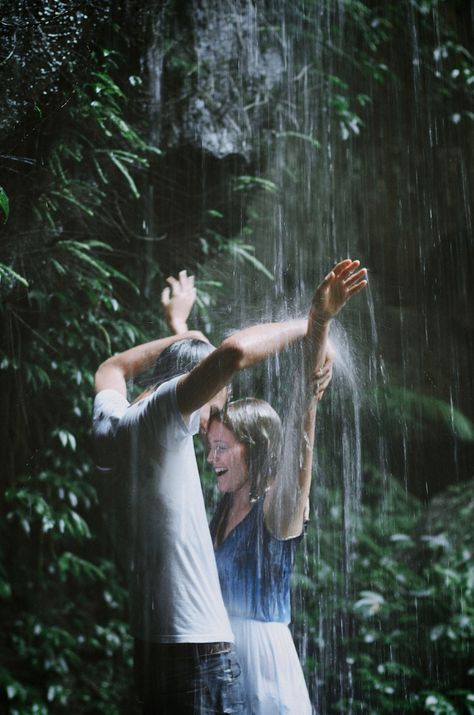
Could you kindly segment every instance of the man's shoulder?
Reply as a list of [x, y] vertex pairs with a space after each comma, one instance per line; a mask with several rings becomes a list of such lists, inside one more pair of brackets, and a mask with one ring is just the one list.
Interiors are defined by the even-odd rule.
[[93, 444], [95, 453], [95, 458], [97, 466], [104, 468], [109, 469], [115, 464], [116, 456], [116, 438], [120, 423], [129, 406], [127, 399], [120, 393], [112, 389], [106, 389], [97, 393], [94, 400], [92, 419]]
[[129, 406], [127, 399], [120, 393], [111, 389], [105, 389], [96, 394], [93, 405], [92, 420], [93, 433], [96, 438], [104, 438], [112, 435], [115, 431], [118, 424], [126, 412]]
[[143, 400], [143, 404], [137, 403], [137, 417], [143, 421], [149, 422], [152, 426], [155, 436], [161, 435], [158, 438], [163, 446], [173, 445], [178, 442], [191, 436], [197, 432], [199, 427], [199, 411], [193, 414], [190, 419], [185, 419], [179, 409], [177, 398], [177, 386], [183, 375], [178, 375], [158, 386], [152, 394]]
[[93, 410], [94, 418], [101, 416], [106, 416], [112, 414], [119, 416], [129, 407], [129, 403], [125, 396], [113, 389], [105, 389], [95, 394]]

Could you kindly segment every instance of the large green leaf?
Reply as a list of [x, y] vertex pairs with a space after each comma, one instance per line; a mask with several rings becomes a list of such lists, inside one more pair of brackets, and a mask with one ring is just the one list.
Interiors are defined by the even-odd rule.
[[452, 404], [437, 398], [400, 387], [388, 387], [381, 393], [377, 393], [387, 412], [387, 416], [397, 423], [405, 422], [412, 426], [417, 426], [421, 428], [428, 427], [429, 422], [437, 422], [442, 424], [461, 439], [470, 442], [474, 441], [474, 423]]
[[4, 221], [5, 223], [8, 219], [10, 211], [9, 199], [7, 194], [5, 190], [0, 185], [0, 208], [4, 214]]

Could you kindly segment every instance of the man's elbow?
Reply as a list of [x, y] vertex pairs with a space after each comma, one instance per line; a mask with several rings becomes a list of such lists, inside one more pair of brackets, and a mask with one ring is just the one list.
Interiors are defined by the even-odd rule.
[[104, 376], [105, 378], [104, 371], [105, 373], [104, 367], [105, 363], [102, 363], [96, 371], [95, 374], [94, 379], [94, 383], [95, 391], [96, 393], [100, 392], [101, 389], [105, 389], [101, 386], [104, 384]]
[[237, 335], [231, 335], [222, 342], [219, 348], [220, 355], [222, 362], [230, 372], [235, 373], [247, 367], [245, 347], [240, 339]]
[[105, 389], [113, 389], [121, 393], [126, 395], [126, 381], [123, 372], [112, 357], [102, 363], [97, 370], [95, 374], [95, 392], [97, 393]]

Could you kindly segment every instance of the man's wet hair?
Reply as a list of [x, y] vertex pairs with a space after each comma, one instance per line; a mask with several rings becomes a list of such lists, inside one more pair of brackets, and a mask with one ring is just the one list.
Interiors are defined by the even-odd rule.
[[194, 339], [184, 339], [176, 341], [162, 351], [154, 366], [150, 382], [155, 389], [165, 382], [175, 377], [188, 373], [202, 361], [206, 357], [215, 350], [214, 346], [201, 340], [192, 338]]

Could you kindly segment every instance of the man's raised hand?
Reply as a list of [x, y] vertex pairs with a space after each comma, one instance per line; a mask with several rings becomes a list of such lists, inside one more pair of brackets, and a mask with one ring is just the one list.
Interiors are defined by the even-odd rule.
[[169, 285], [162, 291], [161, 298], [161, 302], [166, 322], [173, 333], [178, 334], [187, 331], [187, 320], [196, 299], [196, 289], [194, 285], [194, 276], [188, 276], [186, 270], [181, 270], [178, 275], [178, 280], [171, 275], [165, 280]]

